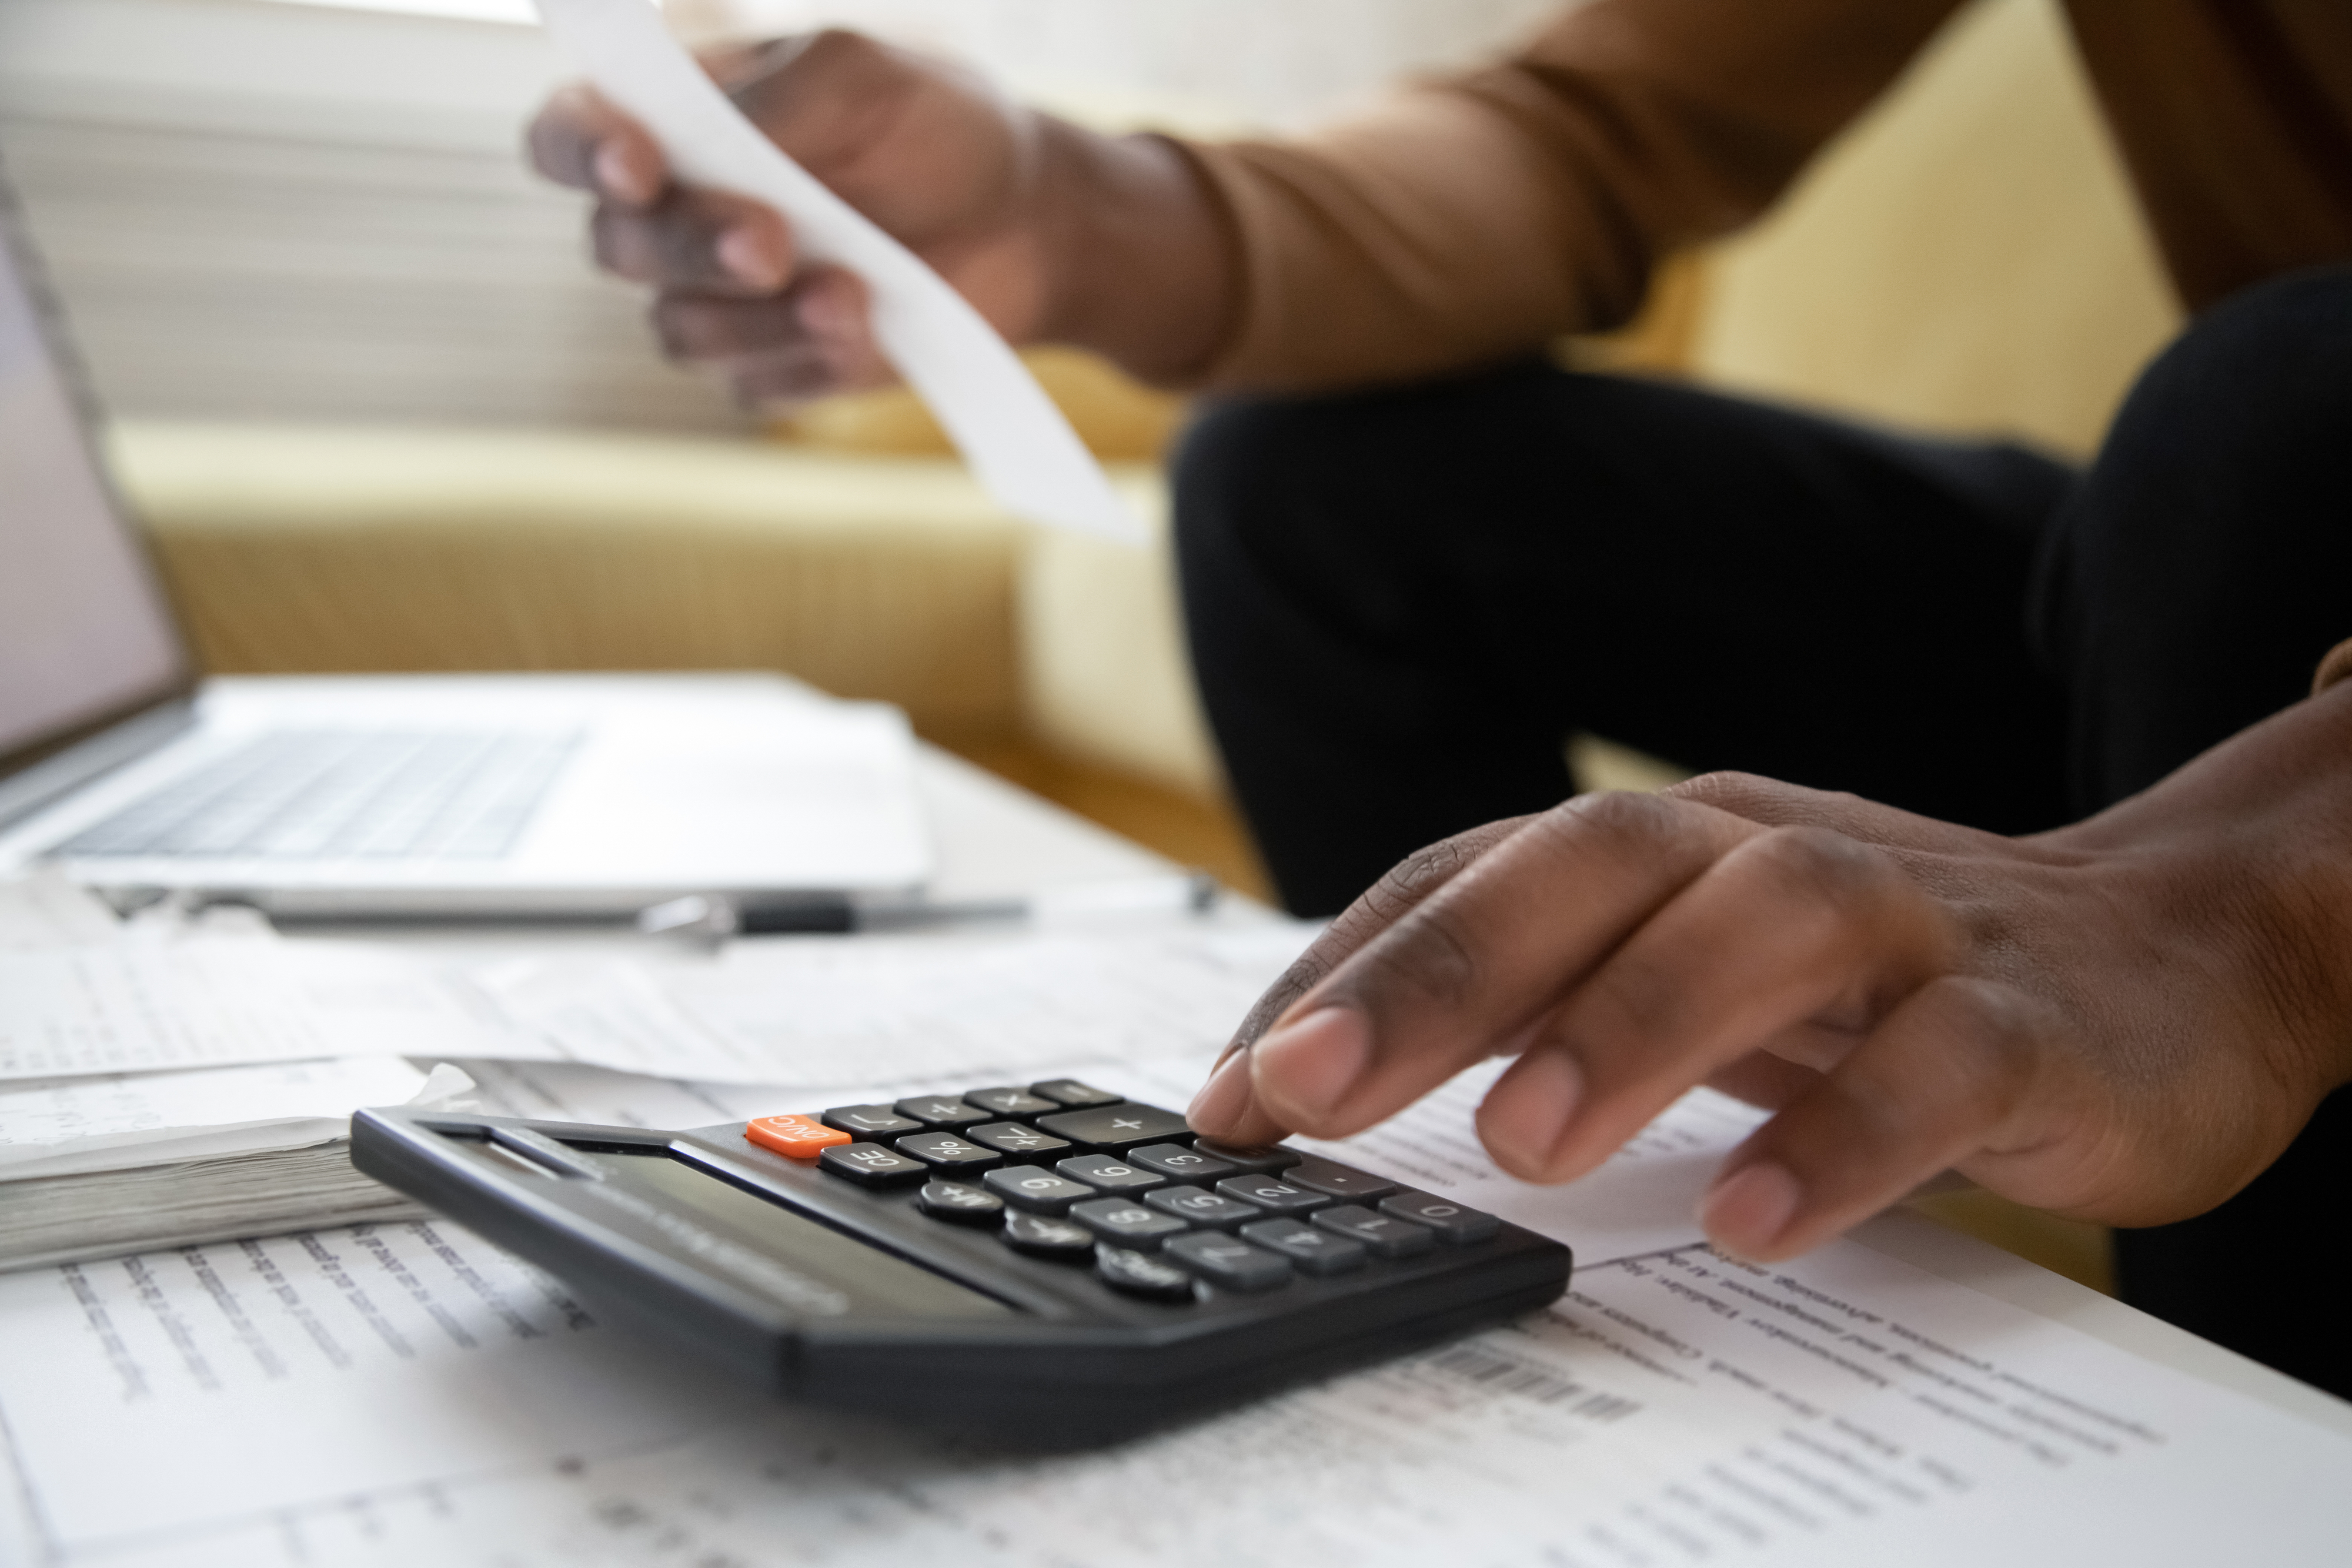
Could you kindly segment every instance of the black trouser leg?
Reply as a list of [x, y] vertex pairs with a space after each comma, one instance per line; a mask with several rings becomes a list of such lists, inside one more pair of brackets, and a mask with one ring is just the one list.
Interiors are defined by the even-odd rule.
[[1911, 440], [1693, 390], [1525, 365], [1461, 381], [1329, 400], [1234, 402], [1210, 411], [1188, 438], [1177, 468], [1180, 562], [1195, 673], [1238, 796], [1286, 904], [1299, 914], [1333, 914], [1413, 849], [1481, 822], [1550, 806], [1569, 792], [1561, 747], [1570, 731], [1587, 728], [1699, 769], [1739, 768], [2006, 832], [2064, 821], [2063, 696], [2028, 652], [2021, 614], [2039, 530], [2073, 483], [2067, 469], [2016, 448]]
[[[2078, 805], [2091, 810], [2143, 789], [2208, 747], [2301, 698], [2323, 653], [2352, 632], [2352, 271], [2334, 270], [2265, 284], [2211, 309], [2149, 369], [2122, 411], [2100, 458], [2054, 526], [2040, 601], [2044, 643], [2073, 692], [2073, 771]], [[2342, 1396], [2352, 1396], [2352, 1339], [2331, 1296], [2279, 1284], [2276, 1265], [2339, 1231], [2352, 1190], [2352, 1092], [2338, 1092], [2281, 1160], [2231, 1202], [2186, 1224], [2117, 1233], [2118, 1278], [2126, 1299], [2170, 1321]]]

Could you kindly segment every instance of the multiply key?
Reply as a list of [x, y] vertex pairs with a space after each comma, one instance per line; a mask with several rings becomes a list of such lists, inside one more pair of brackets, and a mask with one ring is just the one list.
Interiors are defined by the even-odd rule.
[[1189, 1135], [1190, 1126], [1179, 1113], [1152, 1106], [1124, 1103], [1120, 1105], [1066, 1112], [1036, 1117], [1036, 1125], [1057, 1136], [1095, 1148], [1121, 1153], [1139, 1145], [1158, 1143]]
[[1074, 1079], [1060, 1079], [1033, 1083], [1031, 1092], [1066, 1108], [1076, 1109], [1120, 1103], [1121, 1097]]
[[1017, 1087], [994, 1087], [966, 1092], [961, 1098], [971, 1103], [983, 1108], [999, 1116], [1024, 1116], [1055, 1111], [1060, 1108], [1055, 1103]]

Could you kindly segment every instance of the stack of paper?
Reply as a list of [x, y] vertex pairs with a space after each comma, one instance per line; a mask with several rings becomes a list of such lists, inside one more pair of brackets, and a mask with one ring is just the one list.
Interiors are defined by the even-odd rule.
[[[47, 875], [0, 887], [0, 1077], [15, 1081], [0, 1091], [0, 1268], [17, 1268], [423, 1212], [409, 1200], [352, 1170], [347, 1158], [350, 1113], [363, 1105], [446, 1103], [471, 1089], [471, 1080], [451, 1067], [428, 1075], [393, 1054], [324, 1055], [352, 1038], [328, 1027], [271, 962], [277, 944], [262, 930], [182, 937], [164, 929], [125, 930], [89, 895]], [[153, 1071], [102, 1070], [305, 1055], [325, 1059]]]

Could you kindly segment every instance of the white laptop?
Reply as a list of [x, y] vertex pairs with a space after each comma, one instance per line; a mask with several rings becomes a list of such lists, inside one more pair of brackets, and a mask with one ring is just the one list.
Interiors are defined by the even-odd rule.
[[0, 183], [0, 872], [56, 860], [76, 879], [104, 889], [179, 891], [247, 900], [280, 914], [354, 916], [616, 915], [691, 892], [773, 904], [907, 894], [927, 880], [931, 857], [914, 782], [914, 745], [901, 713], [883, 705], [833, 701], [779, 676], [562, 674], [194, 678], [185, 642], [97, 457], [80, 384], [16, 216]]

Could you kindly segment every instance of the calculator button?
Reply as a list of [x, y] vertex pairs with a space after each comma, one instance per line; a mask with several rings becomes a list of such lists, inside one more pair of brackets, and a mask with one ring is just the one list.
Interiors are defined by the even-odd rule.
[[1125, 1157], [1129, 1163], [1174, 1179], [1194, 1182], [1213, 1180], [1236, 1174], [1237, 1167], [1213, 1155], [1199, 1153], [1184, 1145], [1157, 1144], [1129, 1150]]
[[1397, 1190], [1395, 1184], [1360, 1170], [1310, 1155], [1285, 1171], [1286, 1181], [1337, 1198], [1360, 1199], [1381, 1197]]
[[1276, 1214], [1300, 1214], [1330, 1205], [1332, 1198], [1270, 1176], [1245, 1176], [1221, 1180], [1214, 1188], [1218, 1193]]
[[1334, 1232], [1318, 1229], [1293, 1219], [1265, 1220], [1239, 1228], [1241, 1237], [1285, 1256], [1303, 1273], [1319, 1276], [1338, 1274], [1363, 1266], [1367, 1254], [1363, 1246]]
[[929, 1174], [930, 1166], [876, 1144], [852, 1143], [824, 1149], [818, 1159], [821, 1168], [866, 1186], [885, 1186], [899, 1185]]
[[984, 1147], [950, 1132], [934, 1131], [893, 1139], [892, 1147], [932, 1165], [976, 1172], [1002, 1161], [1003, 1156], [998, 1151]]
[[1189, 1134], [1190, 1127], [1177, 1113], [1146, 1105], [1124, 1103], [1114, 1106], [1069, 1111], [1036, 1118], [1039, 1127], [1073, 1142], [1112, 1152], [1122, 1152], [1139, 1145], [1157, 1143]]
[[1058, 1079], [1031, 1084], [1030, 1092], [1034, 1095], [1053, 1102], [1058, 1106], [1074, 1109], [1104, 1106], [1121, 1103], [1123, 1098], [1074, 1079]]
[[926, 1182], [916, 1196], [919, 1210], [934, 1218], [966, 1224], [995, 1224], [1006, 1210], [1003, 1199], [977, 1186], [959, 1181], [935, 1179]]
[[1213, 1227], [1232, 1226], [1262, 1217], [1264, 1211], [1251, 1204], [1195, 1186], [1175, 1186], [1150, 1191], [1143, 1196], [1145, 1205], [1199, 1225]]
[[1231, 1145], [1203, 1138], [1195, 1141], [1194, 1148], [1223, 1160], [1242, 1171], [1255, 1173], [1274, 1173], [1299, 1164], [1304, 1157], [1298, 1151], [1278, 1145], [1264, 1146], [1247, 1146]]
[[909, 1117], [901, 1115], [890, 1105], [866, 1104], [837, 1107], [824, 1112], [821, 1118], [824, 1124], [851, 1134], [860, 1138], [919, 1132], [923, 1130], [922, 1124]]
[[1064, 1175], [1106, 1192], [1136, 1192], [1165, 1185], [1167, 1177], [1105, 1155], [1089, 1155], [1064, 1159], [1056, 1163], [1055, 1169]]
[[1155, 1249], [1166, 1236], [1181, 1233], [1189, 1228], [1183, 1220], [1121, 1198], [1098, 1198], [1075, 1205], [1070, 1210], [1070, 1218], [1090, 1228], [1099, 1237], [1131, 1247]]
[[986, 1120], [992, 1113], [955, 1096], [926, 1096], [900, 1100], [893, 1109], [899, 1114], [935, 1128], [958, 1128]]
[[1383, 1259], [1403, 1259], [1429, 1251], [1436, 1245], [1433, 1231], [1412, 1222], [1376, 1213], [1360, 1206], [1349, 1205], [1319, 1211], [1312, 1216], [1311, 1223], [1358, 1241]]
[[1018, 1123], [996, 1121], [966, 1129], [964, 1135], [973, 1141], [1010, 1155], [1024, 1156], [1056, 1155], [1071, 1149], [1069, 1143]]
[[994, 1087], [966, 1092], [961, 1098], [1000, 1117], [1026, 1116], [1060, 1110], [1056, 1103], [1016, 1087]]
[[1496, 1217], [1420, 1192], [1402, 1190], [1379, 1202], [1379, 1212], [1427, 1226], [1449, 1242], [1466, 1245], [1489, 1239], [1498, 1232], [1501, 1221]]
[[1265, 1291], [1288, 1281], [1293, 1270], [1286, 1258], [1220, 1234], [1192, 1234], [1175, 1238], [1165, 1244], [1162, 1255], [1171, 1262], [1181, 1264], [1213, 1284], [1241, 1291]]
[[1174, 1302], [1190, 1301], [1195, 1294], [1190, 1275], [1139, 1250], [1103, 1244], [1096, 1251], [1097, 1277], [1115, 1290], [1146, 1299]]
[[1016, 1211], [1007, 1215], [1001, 1238], [1006, 1245], [1024, 1254], [1066, 1261], [1085, 1261], [1092, 1256], [1097, 1243], [1094, 1232], [1064, 1218]]
[[992, 1169], [981, 1178], [985, 1187], [1016, 1207], [1036, 1213], [1059, 1214], [1067, 1210], [1073, 1203], [1097, 1197], [1096, 1189], [1037, 1166], [1023, 1166]]
[[745, 1124], [744, 1138], [792, 1159], [815, 1160], [824, 1148], [853, 1142], [851, 1134], [824, 1125], [814, 1117], [799, 1114], [782, 1114], [752, 1120]]

